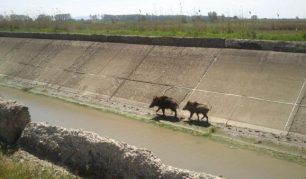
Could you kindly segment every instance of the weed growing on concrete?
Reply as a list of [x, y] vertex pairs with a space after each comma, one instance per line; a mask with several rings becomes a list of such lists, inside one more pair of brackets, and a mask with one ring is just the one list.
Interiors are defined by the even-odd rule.
[[27, 92], [31, 90], [33, 88], [31, 87], [24, 87], [20, 89], [23, 90], [21, 91]]
[[209, 133], [212, 134], [216, 132], [216, 128], [213, 126], [209, 128]]

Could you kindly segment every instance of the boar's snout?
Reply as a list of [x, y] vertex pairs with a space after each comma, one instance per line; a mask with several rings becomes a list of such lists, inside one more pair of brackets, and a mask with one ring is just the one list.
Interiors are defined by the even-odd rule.
[[149, 107], [150, 108], [154, 107], [154, 104], [152, 102]]
[[153, 99], [149, 107], [150, 108], [154, 107], [154, 105], [155, 107], [158, 100], [158, 97], [154, 96], [156, 97], [153, 97]]

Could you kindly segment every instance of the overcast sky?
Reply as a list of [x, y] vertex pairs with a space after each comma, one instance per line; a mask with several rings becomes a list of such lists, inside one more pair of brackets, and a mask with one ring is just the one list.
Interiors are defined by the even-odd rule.
[[297, 16], [301, 18], [306, 18], [306, 0], [142, 0], [81, 0], [54, 0], [50, 1], [44, 0], [0, 0], [0, 14], [5, 14], [7, 15], [12, 13], [19, 14], [26, 14], [34, 17], [42, 13], [46, 14], [69, 13], [74, 17], [85, 16], [92, 14], [136, 14], [136, 13], [161, 15], [166, 14], [177, 14], [194, 15], [199, 9], [202, 15], [207, 15], [207, 12], [212, 11], [216, 11], [219, 15], [223, 14], [226, 16], [236, 16], [249, 18], [251, 14], [256, 14], [260, 18], [266, 17], [269, 18], [276, 18], [278, 13], [281, 18], [294, 18]]

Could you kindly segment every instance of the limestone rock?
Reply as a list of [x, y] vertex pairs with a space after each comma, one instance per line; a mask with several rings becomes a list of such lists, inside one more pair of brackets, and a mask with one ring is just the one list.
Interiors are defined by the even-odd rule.
[[160, 159], [153, 155], [152, 152], [146, 149], [139, 149], [133, 146], [104, 137], [102, 137], [94, 133], [81, 130], [73, 130], [60, 127], [51, 126], [43, 123], [30, 123], [25, 129], [19, 141], [20, 146], [27, 151], [50, 161], [68, 168], [73, 173], [83, 176], [93, 178], [155, 178], [219, 178], [208, 174], [192, 172], [191, 171], [179, 169], [169, 166], [163, 164]]
[[16, 142], [21, 135], [22, 132], [25, 127], [30, 121], [30, 115], [28, 111], [28, 107], [25, 106], [20, 104], [16, 103], [16, 101], [7, 101], [0, 98], [0, 140], [8, 144], [12, 144]]

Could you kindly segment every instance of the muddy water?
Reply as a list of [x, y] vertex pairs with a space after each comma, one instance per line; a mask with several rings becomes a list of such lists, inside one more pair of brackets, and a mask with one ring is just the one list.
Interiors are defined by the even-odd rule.
[[103, 136], [105, 136], [134, 145], [140, 148], [147, 148], [154, 152], [165, 163], [177, 167], [197, 171], [202, 171], [217, 175], [221, 175], [227, 178], [260, 179], [283, 178], [306, 179], [306, 167], [293, 163], [272, 158], [268, 156], [251, 151], [234, 148], [227, 145], [214, 142], [201, 137], [197, 137], [163, 128], [151, 124], [129, 119], [116, 115], [103, 112], [89, 108], [38, 95], [29, 94], [22, 91], [0, 86], [0, 96], [7, 99], [14, 99], [27, 105], [28, 106], [32, 117], [32, 121], [37, 122], [47, 122], [54, 125], [58, 125], [70, 128], [81, 128], [85, 130], [93, 131]]

